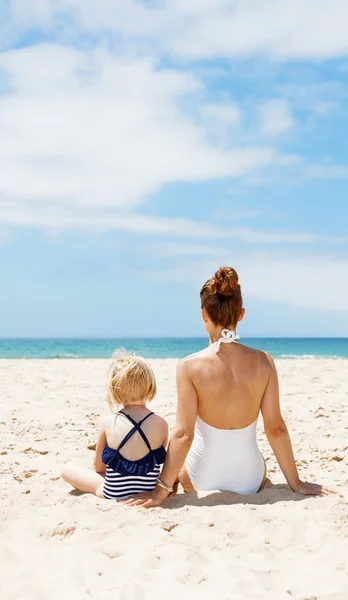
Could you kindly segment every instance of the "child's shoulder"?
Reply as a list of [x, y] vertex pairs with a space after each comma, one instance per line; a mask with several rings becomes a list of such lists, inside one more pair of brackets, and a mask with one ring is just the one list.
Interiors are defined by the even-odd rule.
[[[107, 415], [101, 416], [100, 421], [100, 427], [105, 428], [111, 424], [115, 424], [115, 418], [117, 418], [117, 413], [112, 413]], [[152, 412], [151, 419], [153, 423], [154, 426], [159, 427], [164, 427], [168, 428], [168, 424], [166, 420], [162, 417], [156, 413]]]
[[152, 420], [153, 418], [153, 425], [157, 427], [161, 427], [167, 429], [168, 429], [168, 424], [166, 420], [162, 417], [156, 413], [153, 412], [151, 418]]
[[101, 415], [100, 419], [99, 420], [99, 425], [101, 429], [105, 429], [110, 425], [115, 422], [115, 414], [113, 413], [112, 413], [105, 415]]

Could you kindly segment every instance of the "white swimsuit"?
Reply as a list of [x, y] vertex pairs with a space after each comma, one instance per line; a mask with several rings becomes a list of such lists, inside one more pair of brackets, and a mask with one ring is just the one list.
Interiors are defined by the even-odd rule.
[[[221, 429], [210, 426], [197, 416], [193, 443], [186, 460], [186, 467], [192, 483], [195, 489], [207, 491], [214, 490], [221, 490], [232, 491], [243, 495], [256, 493], [259, 489], [263, 480], [265, 471], [265, 463], [257, 444], [256, 433], [257, 420], [246, 428], [229, 430]], [[217, 351], [222, 343], [230, 343], [238, 339], [233, 331], [223, 330], [222, 337], [217, 343]]]

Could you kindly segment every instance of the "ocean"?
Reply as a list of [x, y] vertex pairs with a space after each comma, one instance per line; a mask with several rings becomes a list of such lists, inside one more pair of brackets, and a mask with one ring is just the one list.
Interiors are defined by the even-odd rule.
[[[49, 359], [58, 358], [110, 358], [115, 349], [124, 348], [129, 351], [134, 352], [146, 358], [182, 358], [207, 346], [207, 338], [185, 338], [113, 339], [26, 339], [4, 339], [0, 340], [0, 358], [6, 359], [33, 358]], [[348, 358], [348, 338], [244, 338], [239, 342], [252, 347], [269, 352], [275, 358], [304, 358], [313, 357]]]

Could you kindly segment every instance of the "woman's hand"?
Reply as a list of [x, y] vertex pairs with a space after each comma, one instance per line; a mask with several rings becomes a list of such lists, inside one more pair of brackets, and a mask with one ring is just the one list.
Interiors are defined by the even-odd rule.
[[140, 493], [131, 498], [129, 498], [121, 503], [130, 506], [141, 506], [145, 508], [150, 508], [160, 506], [165, 500], [169, 496], [169, 492], [165, 489], [159, 486], [158, 486], [151, 492], [146, 492]]
[[337, 494], [338, 492], [321, 485], [313, 483], [305, 482], [300, 482], [300, 484], [292, 490], [303, 495], [316, 495], [321, 496], [326, 495]]

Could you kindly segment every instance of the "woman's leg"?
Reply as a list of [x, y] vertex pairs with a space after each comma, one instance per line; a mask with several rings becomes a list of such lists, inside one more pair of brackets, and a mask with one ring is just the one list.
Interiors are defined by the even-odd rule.
[[69, 484], [78, 490], [87, 493], [91, 493], [101, 498], [104, 498], [103, 492], [104, 478], [102, 475], [90, 469], [78, 467], [70, 463], [63, 467], [62, 472], [62, 479]]
[[188, 493], [194, 491], [194, 489], [185, 464], [178, 475], [178, 478], [183, 488], [184, 492]]

